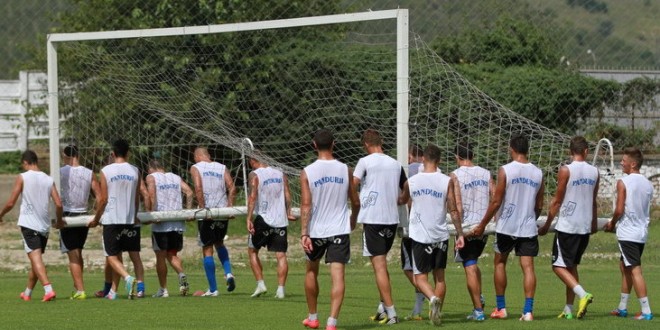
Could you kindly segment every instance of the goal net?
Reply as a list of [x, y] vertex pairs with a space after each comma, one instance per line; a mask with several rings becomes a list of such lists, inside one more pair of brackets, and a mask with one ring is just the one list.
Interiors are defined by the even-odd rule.
[[[124, 137], [131, 145], [130, 161], [146, 173], [149, 160], [158, 158], [166, 168], [190, 182], [189, 169], [194, 162], [192, 153], [197, 146], [208, 146], [212, 159], [228, 166], [239, 190], [236, 205], [245, 205], [242, 189], [246, 171], [243, 167], [242, 154], [252, 155], [250, 140], [265, 162], [284, 170], [289, 176], [294, 205], [298, 206], [300, 170], [315, 159], [310, 136], [321, 127], [334, 131], [336, 140], [335, 155], [339, 159], [353, 167], [365, 153], [360, 143], [361, 133], [368, 128], [375, 128], [383, 135], [385, 152], [407, 164], [408, 144], [437, 144], [445, 153], [440, 167], [446, 174], [457, 167], [453, 152], [458, 141], [467, 141], [475, 146], [475, 162], [496, 174], [497, 168], [508, 161], [507, 145], [512, 134], [523, 133], [530, 138], [530, 161], [542, 168], [548, 185], [547, 192], [552, 194], [558, 165], [568, 158], [567, 148], [570, 137], [539, 125], [511, 111], [479, 90], [440, 58], [415, 34], [399, 30], [395, 18], [352, 22], [347, 20], [322, 25], [286, 27], [279, 20], [261, 29], [241, 30], [242, 24], [170, 29], [51, 35], [49, 67], [51, 87], [51, 112], [54, 105], [59, 113], [59, 129], [52, 132], [51, 150], [70, 144], [77, 144], [84, 165], [98, 172], [105, 163], [113, 140]], [[405, 33], [409, 74], [401, 77], [401, 46], [396, 45]], [[51, 174], [59, 167], [59, 159], [51, 157]], [[402, 81], [408, 87], [401, 91]], [[215, 27], [220, 33], [209, 32]]]

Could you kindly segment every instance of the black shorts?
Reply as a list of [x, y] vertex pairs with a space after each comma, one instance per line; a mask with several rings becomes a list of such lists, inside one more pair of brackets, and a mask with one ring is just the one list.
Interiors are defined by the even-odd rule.
[[429, 244], [425, 243], [420, 243], [413, 240], [412, 244], [413, 264], [413, 270], [414, 274], [420, 274], [432, 272], [433, 270], [446, 268], [447, 260], [448, 240]]
[[363, 224], [363, 256], [375, 256], [386, 255], [390, 250], [393, 244], [396, 234], [397, 225]]
[[287, 227], [280, 227], [278, 228], [269, 226], [261, 216], [257, 216], [253, 223], [255, 233], [248, 236], [248, 247], [253, 248], [258, 250], [266, 245], [268, 251], [275, 252], [287, 252], [288, 248], [287, 233]]
[[412, 271], [413, 267], [412, 262], [412, 239], [408, 237], [402, 237], [401, 242], [401, 264], [402, 270], [407, 271]]
[[477, 261], [482, 254], [487, 242], [488, 235], [484, 235], [479, 237], [464, 237], [464, 246], [461, 250], [456, 250], [455, 255], [455, 261], [463, 263], [472, 260]]
[[325, 262], [326, 264], [335, 262], [345, 264], [350, 260], [350, 237], [347, 233], [346, 235], [340, 235], [324, 238], [311, 238], [313, 247], [312, 251], [310, 253], [306, 253], [308, 260], [313, 261], [320, 260], [325, 254]]
[[174, 251], [178, 252], [182, 250], [183, 246], [183, 233], [176, 231], [171, 231], [167, 232], [152, 232], [152, 246], [154, 251]]
[[199, 239], [200, 245], [204, 247], [208, 246], [213, 245], [217, 242], [223, 242], [228, 230], [228, 220], [216, 221], [211, 221], [206, 220], [202, 221], [198, 221], [198, 227]]
[[36, 250], [41, 249], [41, 252], [44, 253], [46, 249], [48, 238], [48, 233], [41, 233], [31, 229], [20, 226], [21, 232], [23, 238], [25, 253], [29, 253]]
[[131, 224], [132, 225], [103, 225], [103, 245], [106, 256], [114, 256], [119, 255], [123, 252], [139, 252], [141, 247], [140, 244], [140, 233], [141, 227], [137, 227]]
[[495, 248], [495, 252], [508, 255], [511, 251], [515, 249], [515, 256], [529, 256], [534, 257], [538, 256], [539, 249], [538, 236], [528, 237], [515, 237], [508, 235], [497, 233], [496, 236]]
[[88, 235], [89, 229], [88, 227], [73, 227], [69, 228], [62, 228], [60, 231], [60, 248], [61, 252], [65, 253], [74, 250], [79, 249], [83, 249]]
[[573, 234], [556, 231], [553, 241], [552, 256], [552, 265], [556, 267], [569, 268], [579, 265], [582, 257], [588, 245], [590, 237], [590, 234]]
[[627, 241], [618, 241], [619, 248], [621, 253], [621, 257], [620, 259], [623, 263], [625, 267], [641, 266], [641, 257], [642, 257], [645, 245], [644, 243], [633, 242]]

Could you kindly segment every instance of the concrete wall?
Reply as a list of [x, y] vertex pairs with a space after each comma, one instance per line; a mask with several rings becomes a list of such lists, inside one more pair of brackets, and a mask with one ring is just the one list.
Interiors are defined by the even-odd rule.
[[0, 80], [0, 152], [5, 151], [14, 151], [18, 150], [23, 151], [27, 149], [28, 141], [35, 139], [48, 139], [48, 121], [47, 116], [30, 117], [29, 114], [34, 113], [33, 109], [41, 107], [45, 109], [47, 102], [46, 74], [42, 72], [38, 72], [20, 71], [18, 80]]

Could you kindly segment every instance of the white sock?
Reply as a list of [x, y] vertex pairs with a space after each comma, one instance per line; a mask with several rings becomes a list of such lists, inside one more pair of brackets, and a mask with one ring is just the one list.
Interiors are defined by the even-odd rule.
[[130, 275], [128, 275], [123, 279], [127, 282], [132, 278]]
[[47, 294], [53, 291], [53, 289], [51, 284], [48, 284], [43, 286], [44, 289], [46, 294]]
[[626, 310], [627, 308], [628, 299], [630, 294], [628, 293], [621, 293], [620, 298], [620, 302], [618, 308], [620, 310]]
[[332, 317], [329, 317], [327, 321], [327, 325], [330, 326], [336, 326], [337, 324], [337, 319]]
[[415, 303], [412, 314], [414, 315], [418, 315], [421, 314], [423, 307], [424, 300], [425, 298], [424, 294], [420, 292], [416, 292], [416, 298]]
[[282, 295], [285, 291], [285, 287], [281, 285], [279, 287], [278, 285], [277, 291], [278, 293], [282, 293]]
[[84, 291], [78, 290], [76, 292], [77, 294], [81, 294], [85, 292]]
[[381, 301], [378, 306], [377, 309], [377, 313], [380, 313], [378, 314], [385, 312], [384, 305], [382, 301]]
[[257, 283], [257, 287], [264, 288], [265, 288], [265, 282], [263, 280], [259, 280], [255, 282]]
[[309, 313], [308, 318], [311, 321], [317, 320], [318, 318], [318, 313]]
[[572, 304], [566, 304], [564, 308], [564, 313], [567, 314], [572, 314], [572, 310], [573, 306]]
[[387, 312], [388, 318], [392, 318], [397, 316], [394, 306], [393, 305], [391, 306], [385, 306], [385, 311]]
[[116, 296], [116, 292], [111, 289], [110, 289], [108, 293], [108, 296], [112, 297]]
[[33, 289], [27, 288], [24, 291], [24, 295], [27, 296], [31, 296], [32, 290]]
[[575, 294], [580, 298], [583, 298], [587, 293], [582, 286], [578, 284], [572, 289]]
[[186, 276], [185, 273], [181, 272], [183, 273], [179, 273], [178, 276], [178, 278], [181, 279], [181, 278]]
[[641, 306], [641, 310], [643, 314], [650, 314], [651, 312], [650, 306], [649, 302], [648, 297], [641, 297], [643, 298], [639, 298], [640, 306]]
[[229, 278], [233, 278], [234, 277], [232, 273], [227, 273], [226, 276], [227, 280]]

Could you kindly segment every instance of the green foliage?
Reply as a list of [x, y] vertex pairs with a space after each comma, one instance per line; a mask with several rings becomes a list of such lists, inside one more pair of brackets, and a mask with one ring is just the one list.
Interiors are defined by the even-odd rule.
[[21, 166], [21, 151], [12, 151], [10, 152], [0, 152], [0, 174], [17, 174], [22, 171]]
[[591, 13], [608, 13], [608, 8], [607, 3], [603, 1], [593, 0], [566, 0], [567, 4], [572, 7], [578, 6], [583, 8]]
[[659, 150], [654, 145], [653, 140], [656, 134], [656, 129], [642, 129], [638, 128], [633, 130], [623, 126], [601, 122], [594, 125], [590, 125], [586, 133], [586, 136], [589, 140], [596, 141], [602, 138], [607, 138], [612, 142], [616, 150], [621, 150], [627, 147], [635, 147], [640, 149], [640, 150], [653, 152]]

